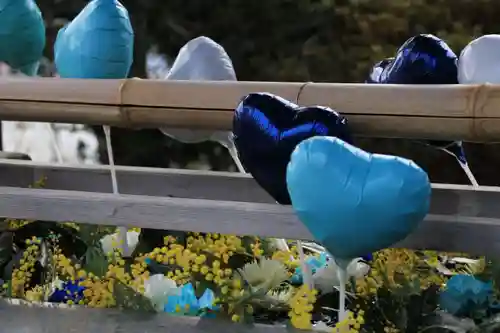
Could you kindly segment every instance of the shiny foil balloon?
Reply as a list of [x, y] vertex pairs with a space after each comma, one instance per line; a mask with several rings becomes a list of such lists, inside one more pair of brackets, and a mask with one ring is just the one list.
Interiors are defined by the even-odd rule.
[[430, 34], [413, 36], [403, 44], [397, 52], [395, 58], [387, 63], [381, 73], [377, 83], [398, 84], [454, 84], [458, 83], [457, 74], [457, 57], [448, 45], [442, 40]]
[[484, 35], [470, 42], [461, 52], [458, 64], [458, 79], [460, 84], [481, 84], [485, 83], [500, 84], [500, 35]]
[[[415, 36], [407, 40], [399, 49], [395, 57], [386, 59], [374, 65], [366, 82], [371, 83], [402, 84], [458, 84], [458, 78], [457, 56], [445, 42], [435, 36], [428, 34], [424, 34]], [[466, 163], [465, 153], [461, 142], [441, 141], [422, 141], [420, 142], [442, 150], [456, 157], [461, 164]]]
[[404, 239], [415, 229], [428, 213], [431, 193], [431, 186], [426, 172], [410, 160], [394, 156], [371, 154], [353, 146], [336, 137], [313, 137], [302, 142], [295, 148], [287, 168], [286, 180], [293, 207], [299, 218], [314, 236], [336, 259], [347, 260], [388, 247]]
[[348, 142], [352, 142], [346, 119], [336, 112], [329, 108], [317, 106], [309, 107], [301, 107], [280, 97], [266, 93], [252, 93], [242, 99], [235, 111], [233, 121], [233, 137], [238, 153], [239, 158], [247, 172], [250, 172], [259, 185], [264, 188], [279, 204], [290, 204], [290, 199], [286, 185], [286, 167], [290, 159], [291, 153], [300, 142], [311, 137], [321, 135], [336, 136]]
[[[200, 36], [189, 41], [181, 48], [175, 61], [165, 79], [170, 80], [216, 81], [236, 81], [236, 74], [231, 59], [222, 46], [206, 36]], [[173, 128], [161, 128], [162, 133], [185, 143], [197, 143], [207, 141], [214, 141], [219, 142], [227, 148], [232, 148], [233, 144], [230, 141], [229, 132], [225, 131], [194, 130]]]
[[74, 20], [59, 30], [54, 47], [55, 63], [60, 77], [67, 78], [112, 79], [121, 79], [127, 77], [133, 61], [133, 41], [134, 35], [127, 10], [121, 3], [115, 0], [93, 0], [87, 4]]
[[35, 1], [31, 0], [0, 0], [0, 62], [4, 62], [14, 69], [18, 69], [26, 75], [33, 76], [37, 74], [40, 60], [42, 56], [45, 43], [45, 25], [40, 11]]

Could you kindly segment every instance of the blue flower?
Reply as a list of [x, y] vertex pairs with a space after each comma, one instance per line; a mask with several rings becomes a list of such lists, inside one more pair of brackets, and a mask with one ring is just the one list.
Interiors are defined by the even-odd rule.
[[446, 285], [446, 289], [440, 294], [440, 307], [450, 313], [456, 316], [463, 316], [481, 307], [487, 307], [490, 302], [493, 295], [493, 288], [491, 282], [483, 282], [470, 275], [456, 275], [449, 279]]
[[76, 303], [83, 299], [83, 292], [86, 288], [78, 284], [82, 281], [80, 279], [75, 281], [67, 281], [60, 283], [60, 285], [56, 287], [50, 296], [48, 301], [55, 303], [66, 303], [71, 300]]
[[168, 296], [164, 311], [169, 313], [198, 316], [201, 311], [207, 311], [206, 316], [209, 317], [213, 317], [213, 312], [218, 310], [218, 306], [214, 305], [215, 299], [215, 295], [213, 291], [207, 288], [203, 294], [199, 299], [196, 297], [194, 288], [192, 284], [188, 283], [180, 287], [180, 293], [177, 295], [172, 295]]
[[[311, 256], [306, 259], [306, 263], [314, 276], [317, 270], [325, 266], [328, 261], [332, 259], [326, 252], [322, 252], [319, 256]], [[301, 284], [303, 281], [303, 275], [301, 267], [297, 267], [293, 275], [292, 274], [291, 282], [295, 284]], [[368, 254], [360, 258], [368, 262], [373, 260], [372, 254]]]
[[[306, 264], [309, 268], [312, 274], [313, 274], [320, 268], [327, 264], [327, 262], [329, 258], [328, 254], [326, 252], [322, 252], [319, 256], [310, 256], [306, 258], [305, 262]], [[303, 280], [303, 276], [302, 267], [297, 267], [295, 270], [294, 274], [292, 276], [291, 281], [292, 283], [301, 284]]]

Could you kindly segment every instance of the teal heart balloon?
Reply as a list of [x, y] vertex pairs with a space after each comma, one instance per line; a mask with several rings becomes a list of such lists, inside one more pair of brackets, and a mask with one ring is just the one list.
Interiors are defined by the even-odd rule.
[[36, 75], [39, 67], [39, 61], [42, 56], [45, 45], [45, 25], [40, 10], [34, 0], [0, 0], [0, 62], [4, 62], [12, 68], [17, 69], [27, 75], [32, 76]]
[[287, 186], [295, 212], [316, 239], [337, 259], [350, 259], [388, 247], [403, 239], [415, 229], [428, 213], [430, 202], [431, 188], [427, 173], [411, 161], [403, 158], [387, 155], [371, 154], [334, 137], [318, 136], [303, 141], [295, 148], [287, 168]]
[[133, 59], [133, 43], [134, 35], [127, 10], [121, 3], [115, 0], [93, 0], [87, 4], [74, 20], [59, 30], [54, 46], [55, 62], [59, 75], [64, 78], [116, 79], [127, 78]]

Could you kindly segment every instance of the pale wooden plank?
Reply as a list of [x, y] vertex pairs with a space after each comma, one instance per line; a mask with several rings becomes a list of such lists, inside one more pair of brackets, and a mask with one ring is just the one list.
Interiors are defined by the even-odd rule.
[[297, 220], [290, 207], [284, 207], [274, 204], [265, 204], [194, 199], [189, 199], [128, 195], [119, 195], [73, 191], [37, 189], [26, 189], [10, 187], [0, 187], [0, 216], [25, 219], [38, 219], [50, 221], [71, 221], [95, 224], [133, 226], [157, 229], [184, 230], [204, 232], [219, 232], [229, 234], [239, 234], [286, 237], [291, 238], [310, 238], [310, 234], [306, 230]]
[[292, 332], [282, 325], [271, 326], [267, 325], [248, 325], [234, 324], [228, 321], [208, 319], [201, 319], [197, 317], [173, 316], [166, 314], [150, 314], [112, 309], [98, 309], [78, 307], [50, 306], [46, 304], [37, 305], [5, 300], [0, 300], [0, 332], [5, 333], [137, 333], [155, 333], [159, 332], [166, 333], [220, 333], [224, 332], [245, 333], [279, 333]]
[[[121, 195], [55, 190], [0, 187], [0, 216], [25, 219], [38, 219], [50, 221], [71, 221], [95, 224], [132, 226], [161, 229], [206, 232], [218, 232], [226, 234], [249, 235], [295, 239], [312, 239], [311, 235], [299, 221], [290, 207], [268, 204], [191, 199], [163, 198], [147, 196]], [[471, 195], [476, 195], [475, 191], [465, 191], [461, 193], [456, 193], [446, 205], [438, 206], [427, 217], [420, 227], [406, 240], [394, 246], [418, 249], [427, 249], [478, 254], [496, 254], [500, 249], [500, 212], [498, 208], [498, 192], [478, 191], [484, 196], [485, 200], [467, 202]]]
[[[187, 198], [266, 203], [275, 202], [255, 181], [249, 174], [195, 170], [167, 169], [124, 166], [116, 166], [119, 187], [122, 194], [144, 195]], [[110, 175], [110, 167], [106, 165], [73, 165], [51, 164], [29, 161], [7, 160], [0, 160], [0, 186], [13, 186], [25, 188], [46, 176], [45, 189], [86, 191], [104, 193], [112, 193]], [[461, 206], [473, 204], [488, 207], [480, 209], [495, 209], [494, 200], [500, 200], [500, 187], [484, 186], [476, 189], [469, 185], [443, 184], [433, 183], [433, 213], [436, 206], [448, 210], [456, 205], [459, 197]], [[493, 195], [493, 200], [487, 199]], [[481, 200], [487, 200], [484, 204]]]
[[[121, 193], [126, 194], [188, 198], [237, 201], [267, 203], [275, 202], [255, 181], [251, 176], [238, 173], [201, 171], [173, 169], [148, 168], [124, 166], [116, 166], [119, 188]], [[72, 190], [105, 193], [112, 193], [109, 165], [72, 165], [50, 164], [22, 161], [0, 160], [0, 186], [13, 186], [25, 188], [45, 177], [45, 189]]]

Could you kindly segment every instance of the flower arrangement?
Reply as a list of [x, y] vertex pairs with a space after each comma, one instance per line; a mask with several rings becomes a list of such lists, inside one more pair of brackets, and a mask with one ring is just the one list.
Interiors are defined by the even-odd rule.
[[471, 259], [462, 255], [400, 249], [386, 249], [373, 254], [371, 258], [359, 258], [350, 263], [347, 307], [349, 316], [337, 324], [338, 294], [338, 280], [335, 273], [336, 265], [326, 253], [306, 250], [306, 264], [313, 274], [313, 288], [303, 283], [298, 251], [294, 241], [287, 241], [291, 251], [276, 250], [273, 240], [254, 237], [240, 237], [232, 235], [188, 233], [174, 233], [164, 236], [160, 244], [142, 253], [137, 250], [148, 248], [144, 236], [149, 230], [130, 229], [128, 237], [133, 252], [125, 255], [119, 250], [115, 228], [39, 221], [5, 221], [1, 236], [3, 281], [2, 295], [34, 302], [50, 302], [101, 308], [118, 308], [152, 312], [164, 312], [173, 315], [226, 318], [232, 322], [292, 325], [297, 328], [328, 332], [475, 332], [489, 332], [498, 327], [500, 307], [497, 301], [500, 266], [483, 258]]

